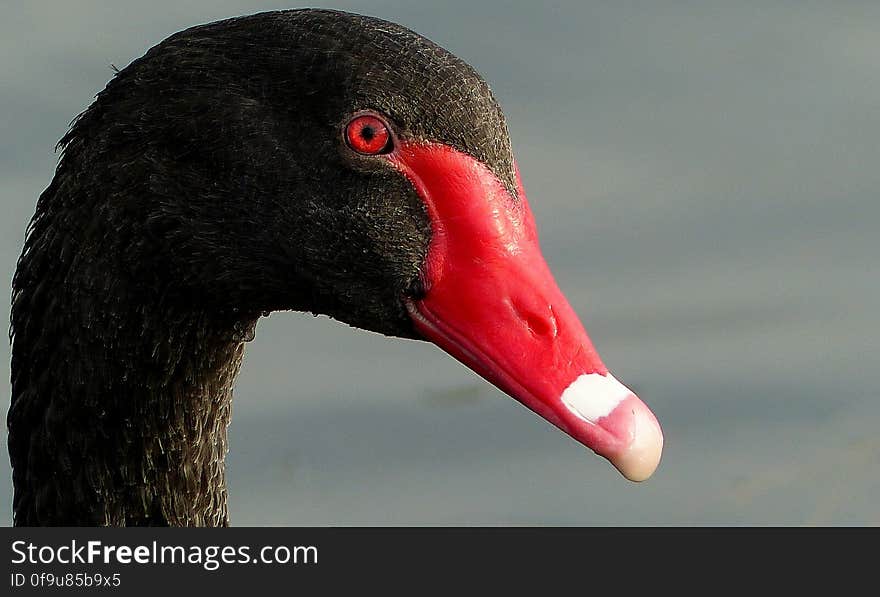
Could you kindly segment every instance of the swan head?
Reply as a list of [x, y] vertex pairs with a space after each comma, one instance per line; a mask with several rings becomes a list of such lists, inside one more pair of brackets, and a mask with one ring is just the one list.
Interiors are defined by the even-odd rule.
[[173, 35], [119, 73], [61, 141], [66, 150], [58, 171], [90, 171], [78, 205], [45, 208], [70, 210], [72, 231], [97, 247], [144, 290], [179, 308], [251, 314], [292, 309], [326, 314], [351, 325], [385, 334], [432, 341], [553, 424], [612, 462], [628, 478], [639, 481], [651, 475], [661, 456], [662, 432], [652, 412], [607, 370], [540, 253], [535, 223], [515, 163], [503, 113], [486, 83], [474, 69], [439, 46], [397, 24], [334, 11], [314, 10], [266, 13], [199, 26]]

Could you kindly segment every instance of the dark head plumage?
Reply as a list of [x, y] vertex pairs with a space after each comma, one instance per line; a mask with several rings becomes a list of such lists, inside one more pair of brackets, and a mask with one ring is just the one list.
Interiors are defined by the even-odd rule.
[[[393, 334], [407, 334], [409, 324], [397, 297], [418, 291], [418, 274], [430, 234], [422, 203], [407, 183], [385, 164], [359, 158], [345, 149], [338, 130], [354, 111], [371, 108], [387, 115], [401, 137], [439, 141], [460, 149], [488, 165], [515, 195], [514, 162], [502, 114], [487, 85], [471, 67], [438, 46], [403, 27], [379, 19], [326, 10], [263, 13], [192, 28], [171, 36], [118, 74], [60, 143], [65, 149], [56, 183], [90, 187], [66, 207], [82, 232], [106, 244], [105, 252], [134, 252], [127, 268], [153, 267], [138, 274], [146, 285], [218, 308], [246, 308], [255, 311], [322, 306], [321, 311], [357, 326]], [[57, 210], [53, 195], [40, 203], [31, 243], [39, 242], [40, 212]]]

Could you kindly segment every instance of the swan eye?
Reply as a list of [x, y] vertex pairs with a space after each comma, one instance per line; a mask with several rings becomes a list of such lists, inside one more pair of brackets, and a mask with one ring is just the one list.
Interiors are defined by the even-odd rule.
[[358, 153], [366, 155], [375, 155], [389, 153], [393, 148], [393, 142], [389, 127], [383, 120], [373, 114], [363, 114], [354, 117], [345, 127], [345, 140], [349, 147]]

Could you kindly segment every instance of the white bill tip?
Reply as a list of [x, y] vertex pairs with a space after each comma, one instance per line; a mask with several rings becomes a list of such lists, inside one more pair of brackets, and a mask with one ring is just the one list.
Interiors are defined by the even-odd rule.
[[609, 373], [605, 375], [594, 373], [580, 375], [562, 394], [560, 399], [567, 409], [581, 419], [599, 427], [618, 439], [617, 446], [593, 449], [609, 460], [628, 480], [642, 481], [650, 477], [659, 464], [663, 446], [663, 435], [658, 422], [648, 407], [630, 390]]
[[618, 404], [633, 393], [621, 383], [609, 372], [605, 375], [594, 373], [581, 375], [565, 389], [561, 396], [561, 401], [575, 415], [591, 423], [595, 423], [601, 418], [611, 413]]

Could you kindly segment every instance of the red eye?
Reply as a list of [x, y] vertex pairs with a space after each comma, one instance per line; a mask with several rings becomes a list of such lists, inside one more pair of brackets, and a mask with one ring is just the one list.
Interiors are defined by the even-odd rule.
[[391, 137], [388, 125], [376, 116], [366, 114], [354, 117], [345, 127], [345, 139], [348, 145], [355, 151], [362, 154], [373, 155], [389, 152], [392, 148]]

